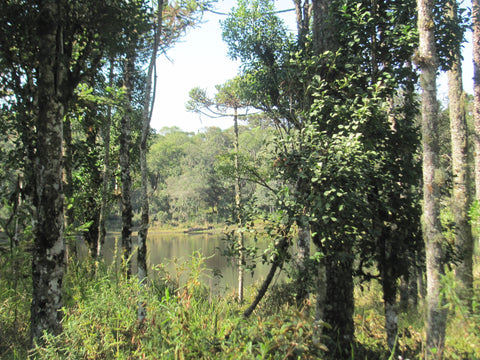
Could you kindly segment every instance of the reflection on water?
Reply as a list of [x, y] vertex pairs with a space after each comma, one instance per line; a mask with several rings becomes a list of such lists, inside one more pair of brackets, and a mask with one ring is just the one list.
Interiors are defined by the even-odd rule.
[[[163, 264], [169, 273], [174, 275], [175, 271], [175, 258], [178, 265], [188, 264], [190, 258], [194, 252], [198, 252], [205, 258], [206, 275], [202, 277], [203, 283], [216, 293], [223, 293], [231, 291], [237, 287], [237, 271], [236, 266], [233, 262], [223, 255], [226, 245], [222, 233], [182, 234], [149, 233], [147, 243], [147, 259], [150, 270], [153, 265]], [[264, 278], [269, 269], [268, 265], [263, 265], [260, 260], [257, 267], [253, 273], [247, 272], [245, 278], [245, 286], [247, 287], [253, 283]], [[107, 263], [111, 263], [114, 256], [115, 242], [121, 247], [121, 240], [120, 235], [111, 235], [106, 238], [104, 255]], [[132, 258], [132, 268], [135, 272], [136, 266], [136, 252]], [[136, 237], [134, 237], [134, 245], [136, 241]]]

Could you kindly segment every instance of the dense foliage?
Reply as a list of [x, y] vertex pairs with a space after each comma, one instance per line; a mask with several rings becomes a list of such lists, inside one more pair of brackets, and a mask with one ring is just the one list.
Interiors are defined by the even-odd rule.
[[[192, 89], [187, 109], [203, 114], [234, 117], [235, 126], [229, 129], [206, 128], [193, 135], [172, 127], [150, 132], [149, 123], [156, 53], [168, 50], [209, 8], [212, 1], [106, 1], [46, 0], [42, 2], [7, 1], [0, 4], [0, 224], [8, 242], [1, 241], [0, 356], [25, 357], [30, 346], [33, 358], [385, 358], [429, 355], [450, 358], [479, 357], [478, 287], [463, 291], [449, 270], [468, 260], [458, 250], [457, 232], [460, 220], [469, 226], [466, 211], [452, 215], [452, 196], [459, 173], [452, 170], [450, 134], [447, 111], [439, 111], [434, 86], [427, 87], [426, 74], [433, 85], [437, 67], [450, 70], [461, 43], [466, 20], [450, 1], [436, 1], [427, 13], [428, 24], [417, 27], [416, 1], [336, 0], [293, 0], [297, 17], [297, 37], [287, 30], [271, 0], [240, 1], [221, 25], [230, 56], [243, 62], [239, 76], [218, 86], [212, 99], [200, 88]], [[255, 285], [244, 299], [252, 303], [245, 311], [243, 295], [213, 296], [198, 280], [204, 259], [194, 255], [185, 282], [179, 273], [168, 274], [159, 265], [138, 279], [131, 277], [133, 232], [137, 225], [145, 264], [147, 227], [211, 229], [216, 224], [226, 224], [227, 256], [238, 257], [239, 279], [245, 267], [253, 269], [260, 260], [272, 267], [263, 282]], [[123, 252], [109, 264], [101, 257], [107, 218], [109, 229], [121, 228]], [[411, 318], [423, 315], [425, 267], [438, 284], [428, 287], [427, 353], [422, 325]], [[445, 332], [444, 324], [430, 322], [432, 316], [450, 313], [445, 345], [440, 337], [437, 349], [431, 334]], [[432, 34], [428, 56], [416, 51], [422, 34]], [[84, 258], [75, 253], [77, 236], [84, 239], [90, 253]], [[286, 283], [270, 288], [275, 274], [286, 269]], [[419, 98], [417, 65], [423, 72], [423, 100]], [[432, 159], [431, 178], [420, 179], [427, 166], [426, 153]], [[260, 237], [269, 243], [264, 253], [259, 256], [256, 241]], [[435, 240], [427, 237], [428, 224], [436, 225]], [[438, 251], [433, 265], [429, 262], [432, 249]], [[437, 206], [430, 214], [425, 210], [429, 202]], [[423, 102], [423, 129], [418, 125]], [[469, 214], [478, 218], [478, 203]]]

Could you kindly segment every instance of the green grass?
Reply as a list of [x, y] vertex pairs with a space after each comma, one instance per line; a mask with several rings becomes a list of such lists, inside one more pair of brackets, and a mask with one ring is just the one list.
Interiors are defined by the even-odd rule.
[[[29, 354], [32, 358], [47, 359], [328, 359], [331, 352], [325, 347], [323, 338], [318, 338], [314, 318], [314, 298], [309, 311], [299, 311], [294, 305], [289, 285], [276, 285], [271, 289], [254, 314], [248, 320], [242, 319], [242, 312], [255, 295], [257, 284], [246, 290], [245, 305], [236, 303], [234, 292], [221, 297], [213, 295], [199, 280], [206, 260], [194, 253], [187, 264], [178, 264], [175, 274], [168, 274], [161, 265], [151, 269], [152, 281], [144, 286], [139, 285], [135, 277], [128, 278], [115, 266], [96, 265], [87, 261], [80, 263], [70, 261], [65, 282], [63, 333], [56, 337], [45, 335], [43, 345], [28, 353], [30, 291], [28, 252], [15, 258], [2, 257], [0, 265], [0, 359], [25, 359]], [[387, 349], [383, 323], [384, 319], [380, 288], [375, 282], [363, 291], [357, 290], [355, 320], [357, 344], [351, 349], [352, 359], [397, 359], [399, 354], [405, 359], [421, 359], [424, 343], [423, 316], [420, 310], [400, 315], [397, 353], [394, 358]], [[469, 314], [456, 296], [454, 279], [450, 276], [445, 279], [445, 293], [450, 309], [445, 359], [480, 359], [480, 319], [477, 311]], [[141, 324], [137, 319], [137, 308], [141, 301], [147, 305], [147, 318]], [[13, 289], [12, 260], [19, 268], [17, 286]], [[480, 303], [478, 288], [474, 302], [475, 306]]]

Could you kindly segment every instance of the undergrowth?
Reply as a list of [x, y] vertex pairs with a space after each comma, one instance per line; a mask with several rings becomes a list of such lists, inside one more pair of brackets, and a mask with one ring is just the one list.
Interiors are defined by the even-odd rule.
[[[176, 271], [170, 275], [162, 265], [150, 269], [150, 282], [140, 285], [135, 277], [127, 277], [115, 261], [111, 266], [85, 261], [81, 263], [70, 262], [65, 280], [63, 333], [56, 337], [46, 334], [34, 351], [28, 352], [29, 309], [30, 289], [28, 285], [28, 259], [15, 259], [16, 265], [23, 264], [16, 289], [12, 290], [11, 264], [6, 256], [1, 258], [0, 359], [24, 359], [28, 357], [42, 359], [331, 359], [332, 350], [325, 347], [325, 339], [319, 337], [314, 319], [315, 306], [313, 298], [305, 309], [296, 308], [291, 284], [274, 286], [251, 317], [245, 320], [241, 314], [256, 293], [257, 284], [247, 290], [245, 304], [238, 304], [234, 292], [215, 297], [199, 280], [204, 274], [205, 259], [196, 253], [187, 261], [176, 261]], [[367, 288], [356, 290], [355, 333], [357, 342], [350, 350], [352, 359], [422, 359], [424, 340], [422, 308], [400, 315], [399, 330], [395, 354], [387, 350], [384, 327], [383, 305], [379, 285], [373, 281]], [[456, 295], [454, 276], [448, 275], [444, 280], [444, 293], [450, 310], [444, 359], [480, 359], [480, 321], [478, 288], [472, 303], [475, 311], [469, 312]], [[146, 304], [147, 316], [144, 322], [137, 321], [137, 310], [140, 302]]]

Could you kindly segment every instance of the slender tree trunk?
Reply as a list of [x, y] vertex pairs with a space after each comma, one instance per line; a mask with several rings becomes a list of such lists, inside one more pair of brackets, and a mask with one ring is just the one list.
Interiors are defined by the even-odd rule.
[[[439, 168], [439, 150], [437, 125], [438, 119], [438, 107], [436, 89], [436, 80], [437, 62], [434, 32], [433, 7], [433, 0], [417, 0], [418, 8], [418, 20], [419, 44], [418, 64], [421, 70], [422, 104], [422, 133], [423, 155], [423, 231], [426, 248], [427, 276], [427, 317], [426, 321], [427, 339], [427, 357], [441, 358], [444, 346], [445, 337], [446, 313], [440, 301], [441, 278], [444, 273], [444, 260], [443, 237], [441, 232], [440, 213], [440, 189], [435, 175]], [[436, 349], [434, 353], [431, 349]]]
[[[64, 192], [67, 202], [72, 200], [73, 196], [73, 158], [72, 135], [70, 116], [66, 115], [64, 122], [64, 178]], [[74, 223], [74, 206], [67, 206], [65, 212], [65, 225], [67, 230], [66, 247], [65, 249], [66, 253], [66, 267], [71, 257], [76, 258], [76, 244], [75, 235], [67, 233], [73, 229], [71, 229]]]
[[296, 256], [297, 270], [298, 271], [296, 282], [297, 282], [296, 289], [297, 293], [296, 298], [297, 306], [301, 306], [304, 305], [309, 296], [309, 291], [308, 286], [311, 281], [310, 276], [310, 269], [308, 269], [307, 261], [308, 261], [310, 254], [310, 243], [311, 239], [310, 234], [310, 227], [307, 219], [306, 220], [298, 222], [297, 253]]
[[[460, 46], [455, 52], [454, 62], [451, 69], [448, 71], [450, 128], [451, 132], [452, 154], [453, 189], [452, 197], [453, 212], [455, 224], [455, 243], [457, 254], [460, 258], [460, 262], [456, 268], [456, 276], [462, 289], [461, 297], [471, 306], [471, 295], [473, 295], [473, 252], [474, 242], [468, 215], [471, 205], [471, 200], [468, 188], [470, 171], [468, 161], [468, 139], [462, 81], [461, 56]], [[452, 1], [447, 15], [454, 21], [458, 21], [457, 16], [457, 6], [456, 1]]]
[[94, 114], [94, 109], [90, 106], [87, 110], [84, 119], [84, 127], [86, 135], [86, 139], [85, 141], [89, 150], [85, 157], [85, 164], [89, 173], [91, 190], [87, 195], [85, 206], [84, 216], [86, 221], [91, 223], [87, 230], [83, 234], [85, 240], [88, 246], [89, 254], [92, 258], [96, 260], [98, 249], [99, 227], [99, 221], [101, 204], [98, 203], [97, 196], [97, 192], [102, 184], [102, 175], [97, 165], [99, 159], [98, 158], [95, 149], [97, 149], [97, 127], [95, 123]]
[[120, 154], [119, 159], [121, 171], [122, 191], [122, 245], [124, 261], [128, 261], [126, 265], [126, 273], [131, 276], [131, 263], [130, 258], [132, 250], [132, 223], [133, 213], [131, 199], [131, 191], [132, 187], [131, 180], [130, 157], [131, 141], [131, 124], [132, 108], [131, 104], [132, 98], [133, 76], [135, 65], [135, 58], [133, 54], [128, 54], [126, 61], [126, 66], [124, 74], [124, 85], [126, 92], [125, 106], [124, 113], [120, 122]]
[[[309, 295], [309, 286], [312, 280], [311, 277], [312, 272], [309, 268], [308, 262], [310, 254], [310, 247], [311, 239], [309, 219], [307, 215], [307, 207], [303, 207], [303, 213], [297, 221], [298, 230], [297, 243], [297, 252], [295, 257], [297, 274], [294, 280], [296, 284], [296, 302], [298, 307], [305, 305]], [[305, 179], [299, 178], [295, 185], [295, 192], [299, 198], [304, 198], [305, 196], [310, 190]]]
[[410, 264], [407, 275], [402, 276], [399, 289], [400, 295], [400, 304], [399, 304], [401, 312], [406, 312], [409, 308], [416, 309], [418, 304], [418, 294], [417, 271], [416, 259], [413, 259], [414, 263]]
[[32, 277], [33, 289], [31, 309], [31, 335], [32, 341], [40, 339], [44, 330], [53, 334], [58, 334], [61, 330], [62, 287], [65, 249], [63, 236], [64, 226], [62, 163], [63, 120], [64, 112], [62, 85], [66, 77], [66, 70], [60, 61], [63, 52], [61, 39], [62, 29], [58, 22], [61, 15], [57, 1], [51, 0], [46, 0], [39, 3], [38, 31], [39, 37], [38, 77], [37, 88], [39, 96], [39, 106], [37, 124], [38, 141], [37, 146], [36, 169], [37, 207], [34, 245], [32, 252]]
[[235, 179], [235, 208], [237, 224], [239, 229], [238, 246], [238, 301], [242, 304], [244, 297], [244, 276], [245, 262], [244, 243], [243, 224], [241, 202], [241, 191], [238, 156], [239, 151], [238, 128], [238, 118], [237, 109], [235, 106], [234, 111], [234, 157]]
[[[141, 218], [141, 222], [138, 233], [138, 246], [137, 265], [138, 269], [137, 273], [138, 279], [141, 284], [145, 283], [147, 276], [147, 240], [149, 224], [149, 209], [148, 178], [147, 155], [148, 148], [147, 145], [153, 106], [155, 98], [156, 74], [156, 67], [157, 51], [159, 43], [159, 37], [161, 30], [162, 21], [163, 1], [159, 1], [157, 11], [157, 21], [158, 29], [155, 29], [155, 38], [147, 74], [145, 93], [145, 98], [143, 106], [142, 121], [142, 129], [140, 147], [141, 186], [142, 211]], [[144, 321], [146, 314], [145, 304], [140, 303], [138, 310], [138, 321]]]
[[320, 259], [320, 262], [317, 267], [316, 282], [316, 297], [315, 320], [315, 333], [313, 337], [316, 343], [322, 343], [323, 326], [322, 322], [325, 321], [325, 311], [327, 282], [326, 275], [325, 259]]
[[398, 330], [398, 308], [397, 297], [398, 287], [397, 283], [398, 277], [395, 273], [394, 266], [396, 260], [392, 254], [391, 243], [388, 238], [384, 237], [381, 241], [384, 243], [383, 250], [383, 257], [381, 266], [382, 268], [381, 272], [385, 319], [385, 328], [387, 336], [387, 344], [391, 352], [394, 348]]
[[[104, 158], [102, 176], [102, 188], [99, 221], [99, 236], [97, 244], [97, 258], [101, 258], [103, 255], [103, 250], [106, 234], [106, 218], [109, 192], [110, 172], [110, 144], [111, 134], [112, 112], [112, 106], [108, 105], [106, 120], [103, 126], [102, 133], [104, 144]], [[114, 59], [110, 58], [109, 81], [109, 87], [113, 88], [114, 72]]]
[[475, 168], [475, 188], [476, 200], [480, 202], [480, 0], [472, 0], [472, 12], [473, 34], [473, 54], [474, 76], [473, 78], [474, 82], [474, 110], [473, 114], [474, 120], [474, 126], [475, 130], [474, 135], [475, 154], [474, 158]]

